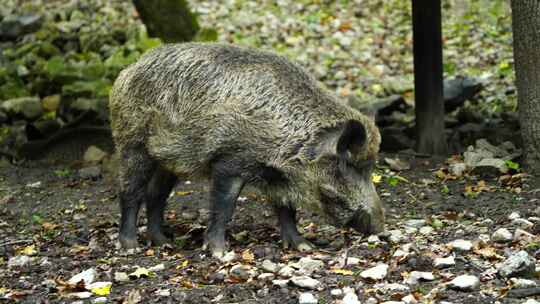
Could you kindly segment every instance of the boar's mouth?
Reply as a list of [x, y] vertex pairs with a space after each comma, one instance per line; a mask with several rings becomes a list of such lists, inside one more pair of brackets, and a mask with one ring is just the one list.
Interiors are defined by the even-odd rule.
[[371, 217], [369, 213], [367, 211], [363, 210], [357, 210], [353, 215], [346, 224], [346, 226], [352, 228], [361, 233], [367, 234], [371, 234], [379, 231], [375, 231], [371, 222]]

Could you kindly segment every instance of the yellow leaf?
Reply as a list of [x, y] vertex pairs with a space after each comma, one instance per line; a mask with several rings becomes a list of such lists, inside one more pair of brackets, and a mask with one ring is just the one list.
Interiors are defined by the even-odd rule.
[[376, 184], [381, 182], [382, 176], [377, 174], [372, 174], [372, 179], [373, 183], [377, 183]]
[[100, 296], [104, 296], [109, 295], [111, 290], [112, 284], [111, 282], [97, 282], [93, 284], [92, 285], [90, 291], [95, 294]]
[[190, 195], [194, 192], [192, 191], [178, 191], [177, 190], [176, 195], [181, 196], [185, 196]]
[[53, 230], [57, 228], [59, 226], [56, 224], [48, 222], [44, 222], [43, 224], [42, 222], [42, 227], [46, 230]]
[[35, 245], [30, 245], [28, 246], [27, 246], [20, 251], [21, 254], [31, 256], [36, 254], [37, 252], [35, 248]]
[[335, 268], [330, 271], [337, 274], [346, 275], [353, 275], [354, 273], [353, 271], [345, 269]]
[[137, 278], [137, 279], [141, 277], [145, 278], [149, 277], [153, 275], [149, 270], [143, 267], [138, 267], [135, 271], [128, 275], [131, 278]]
[[255, 258], [253, 253], [249, 250], [251, 249], [248, 249], [242, 252], [242, 259], [246, 262], [250, 263], [254, 261]]

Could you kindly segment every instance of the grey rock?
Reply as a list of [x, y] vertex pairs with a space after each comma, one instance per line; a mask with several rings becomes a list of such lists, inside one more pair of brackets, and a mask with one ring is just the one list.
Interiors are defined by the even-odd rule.
[[513, 288], [518, 288], [516, 289], [525, 288], [530, 288], [537, 287], [538, 285], [536, 281], [526, 279], [518, 278], [511, 278], [510, 281], [512, 284]]
[[404, 224], [409, 227], [419, 228], [425, 225], [426, 224], [426, 220], [422, 219], [409, 219], [411, 220], [407, 220]]
[[297, 266], [299, 270], [302, 274], [309, 275], [324, 268], [324, 262], [319, 260], [312, 259], [309, 257], [302, 257], [295, 266]]
[[350, 292], [345, 294], [342, 300], [342, 304], [361, 304], [361, 303], [358, 298], [358, 296], [354, 293]]
[[535, 239], [535, 235], [532, 234], [524, 230], [520, 229], [516, 229], [514, 233], [513, 239], [516, 241], [531, 241]]
[[123, 272], [115, 272], [114, 275], [114, 281], [119, 282], [126, 282], [130, 280], [130, 279], [127, 273]]
[[518, 226], [523, 229], [527, 229], [533, 227], [534, 225], [535, 224], [526, 219], [521, 218], [517, 218], [513, 220], [512, 219], [512, 224], [516, 226]]
[[470, 146], [467, 151], [463, 153], [465, 163], [468, 167], [473, 168], [477, 166], [480, 161], [486, 158], [494, 158], [493, 153], [483, 150], [476, 150], [471, 146]]
[[317, 304], [318, 302], [318, 301], [312, 293], [306, 292], [305, 293], [301, 293], [299, 297], [299, 304]]
[[103, 160], [107, 155], [107, 153], [95, 146], [90, 146], [85, 152], [83, 158], [84, 162], [99, 162]]
[[410, 285], [415, 285], [419, 283], [421, 281], [432, 281], [435, 279], [432, 273], [433, 272], [431, 272], [412, 271], [409, 276], [406, 280], [405, 282]]
[[504, 228], [499, 228], [492, 234], [491, 239], [495, 242], [508, 242], [512, 240], [513, 239], [513, 235], [512, 234], [508, 229]]
[[273, 273], [261, 273], [257, 278], [258, 280], [263, 281], [270, 281], [274, 280], [275, 276], [275, 274]]
[[440, 269], [443, 268], [451, 267], [455, 265], [455, 260], [454, 256], [447, 256], [449, 257], [441, 258], [435, 258], [434, 261], [434, 265], [435, 267]]
[[293, 276], [295, 272], [295, 269], [289, 266], [285, 266], [279, 270], [278, 275], [282, 277], [289, 278]]
[[388, 269], [388, 265], [386, 264], [380, 264], [376, 266], [363, 271], [360, 274], [361, 277], [365, 279], [378, 280], [380, 280], [386, 277]]
[[275, 263], [267, 259], [265, 259], [262, 263], [261, 267], [264, 271], [274, 273], [278, 271], [279, 271], [279, 266]]
[[292, 277], [290, 281], [295, 285], [299, 287], [311, 289], [316, 289], [321, 286], [321, 283], [317, 280], [307, 276], [294, 276], [296, 277]]
[[464, 163], [458, 162], [460, 163], [453, 163], [449, 165], [449, 170], [452, 175], [459, 177], [463, 176], [463, 174], [467, 168], [466, 164]]
[[527, 252], [522, 250], [515, 254], [511, 256], [505, 261], [501, 265], [498, 270], [498, 274], [502, 277], [506, 278], [515, 277], [533, 277], [535, 273], [535, 259], [528, 254]]
[[288, 279], [284, 279], [286, 280], [273, 280], [272, 283], [274, 286], [277, 286], [281, 288], [285, 288], [288, 284], [291, 281]]
[[335, 298], [338, 298], [342, 296], [343, 294], [343, 293], [342, 289], [336, 288], [337, 289], [332, 289], [330, 292], [331, 296]]
[[399, 230], [395, 229], [397, 230], [389, 230], [388, 233], [390, 234], [389, 238], [390, 242], [395, 243], [399, 243], [403, 241], [404, 241], [405, 237], [402, 232], [403, 231]]
[[450, 288], [462, 291], [473, 291], [478, 289], [480, 285], [480, 281], [479, 280], [476, 276], [470, 275], [460, 275], [449, 282], [449, 286]]
[[475, 172], [486, 173], [491, 173], [489, 168], [494, 168], [498, 170], [498, 172], [503, 173], [507, 173], [509, 169], [506, 163], [503, 159], [495, 158], [484, 158], [475, 165], [475, 169], [474, 170]]
[[20, 255], [12, 257], [8, 260], [8, 268], [17, 267], [23, 267], [27, 265], [33, 260], [31, 257], [24, 255]]
[[21, 115], [25, 118], [31, 120], [38, 118], [43, 114], [42, 106], [39, 97], [22, 97], [20, 98], [10, 99], [3, 102], [0, 108], [9, 114], [16, 115]]
[[230, 271], [230, 275], [236, 279], [247, 280], [256, 276], [256, 272], [251, 266], [238, 264], [238, 265], [233, 266]]
[[448, 244], [450, 245], [450, 247], [455, 251], [466, 252], [471, 250], [473, 245], [471, 241], [459, 239], [457, 239]]

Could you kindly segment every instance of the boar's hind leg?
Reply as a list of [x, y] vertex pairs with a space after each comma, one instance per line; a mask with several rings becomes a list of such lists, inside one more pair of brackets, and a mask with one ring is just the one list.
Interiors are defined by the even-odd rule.
[[158, 246], [166, 243], [170, 241], [165, 235], [163, 231], [163, 215], [166, 205], [167, 199], [172, 189], [176, 183], [177, 177], [172, 173], [164, 169], [158, 167], [155, 171], [147, 187], [146, 196], [146, 200], [148, 224], [148, 235], [153, 244]]
[[280, 232], [284, 248], [292, 247], [300, 251], [310, 251], [313, 249], [313, 245], [302, 237], [298, 231], [296, 225], [296, 210], [291, 206], [286, 206], [276, 203], [275, 206], [275, 210], [278, 216], [279, 223], [280, 227]]
[[210, 215], [206, 235], [205, 248], [209, 250], [214, 257], [222, 257], [226, 249], [225, 232], [226, 226], [232, 218], [237, 199], [244, 185], [244, 181], [240, 176], [235, 174], [231, 169], [230, 164], [223, 162], [214, 165], [212, 171], [212, 177], [210, 195]]
[[119, 238], [121, 246], [128, 249], [138, 247], [137, 238], [137, 219], [140, 208], [145, 198], [145, 191], [147, 184], [151, 177], [155, 167], [154, 162], [150, 159], [145, 150], [141, 147], [121, 148], [120, 181], [120, 195], [119, 195], [121, 211], [121, 216]]

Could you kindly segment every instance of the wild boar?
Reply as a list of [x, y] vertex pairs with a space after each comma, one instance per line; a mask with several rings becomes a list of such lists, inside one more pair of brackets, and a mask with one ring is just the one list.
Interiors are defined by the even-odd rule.
[[380, 143], [380, 134], [372, 120], [340, 101], [300, 67], [281, 56], [263, 51], [216, 43], [187, 43], [165, 45], [152, 50], [121, 72], [114, 84], [110, 97], [111, 126], [121, 165], [119, 176], [121, 216], [119, 240], [125, 249], [138, 246], [136, 223], [140, 207], [145, 201], [147, 209], [149, 239], [158, 245], [169, 241], [162, 229], [166, 200], [178, 178], [206, 178], [210, 180], [210, 214], [204, 245], [217, 257], [226, 250], [225, 227], [231, 219], [237, 198], [246, 184], [254, 185], [267, 196], [278, 216], [282, 241], [285, 247], [291, 246], [300, 250], [308, 250], [312, 248], [296, 229], [295, 208], [300, 207], [322, 212], [336, 226], [350, 226], [364, 233], [378, 233], [384, 228], [384, 211], [371, 178]]

